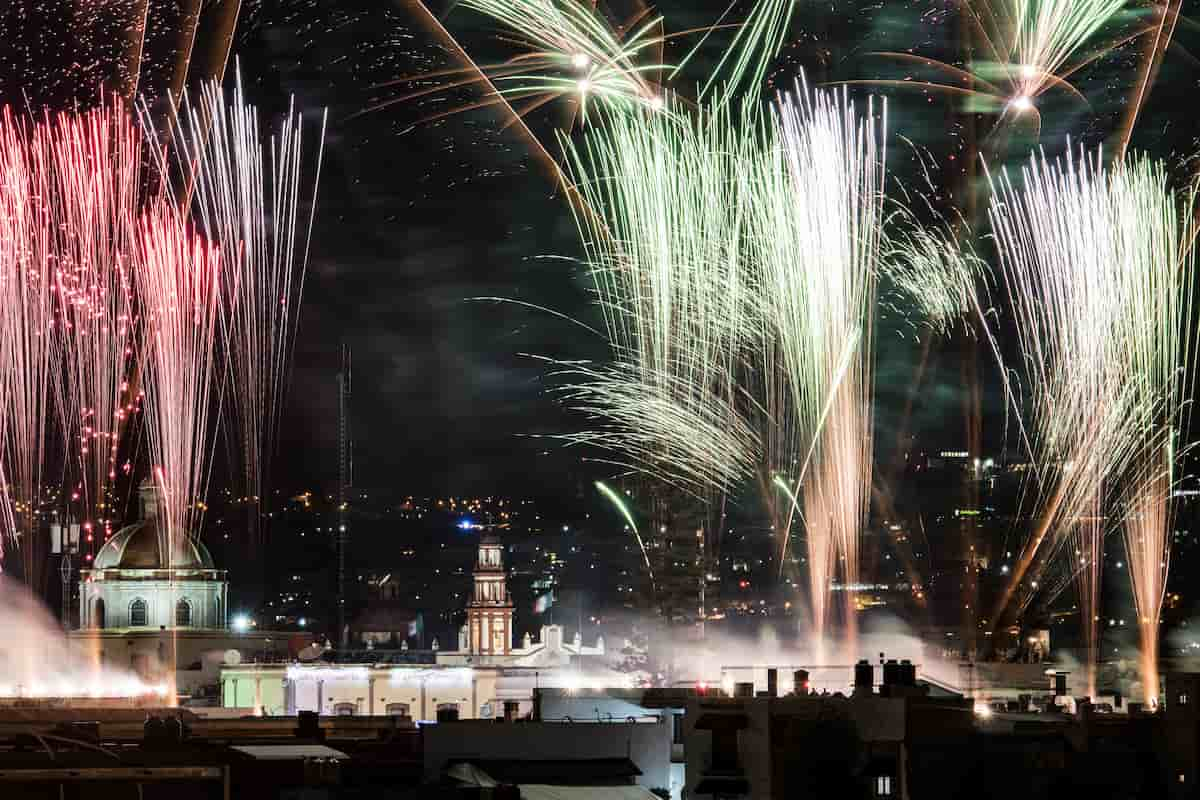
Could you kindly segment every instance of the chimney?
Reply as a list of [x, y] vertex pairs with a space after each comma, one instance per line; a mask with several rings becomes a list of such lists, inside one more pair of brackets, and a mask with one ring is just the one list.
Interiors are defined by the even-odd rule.
[[767, 673], [767, 695], [772, 698], [778, 697], [778, 672], [777, 668], [768, 668]]
[[900, 667], [899, 662], [895, 659], [888, 659], [883, 666], [882, 686], [890, 688], [901, 684], [900, 675]]
[[873, 667], [867, 659], [862, 659], [855, 664], [854, 673], [854, 683], [853, 696], [857, 697], [871, 695], [873, 691]]
[[325, 737], [319, 723], [319, 716], [317, 711], [302, 711], [297, 712], [297, 726], [293, 731], [296, 738], [318, 741], [323, 741]]

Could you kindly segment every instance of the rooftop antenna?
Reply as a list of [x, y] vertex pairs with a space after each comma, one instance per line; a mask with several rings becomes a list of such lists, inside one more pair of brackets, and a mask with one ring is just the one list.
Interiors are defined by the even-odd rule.
[[343, 342], [341, 355], [342, 365], [337, 377], [338, 391], [338, 445], [337, 540], [338, 626], [341, 648], [346, 649], [349, 643], [349, 631], [346, 618], [346, 554], [349, 538], [347, 516], [349, 488], [352, 482], [352, 448], [350, 440], [348, 407], [351, 393], [351, 354], [349, 346]]

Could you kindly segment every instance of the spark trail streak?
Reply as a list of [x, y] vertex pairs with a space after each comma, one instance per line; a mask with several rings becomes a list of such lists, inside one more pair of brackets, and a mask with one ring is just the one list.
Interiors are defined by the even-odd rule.
[[652, 586], [655, 584], [654, 574], [646, 547], [630, 511], [619, 494], [602, 482], [596, 481], [595, 486], [617, 509], [629, 526], [635, 537], [641, 551]]
[[[312, 220], [316, 202], [315, 179], [312, 197], [301, 197], [304, 157], [301, 117], [293, 109], [284, 117], [279, 135], [263, 145], [256, 109], [245, 102], [239, 77], [232, 104], [227, 104], [218, 83], [204, 84], [194, 106], [185, 97], [180, 115], [174, 118], [171, 140], [174, 154], [162, 167], [173, 170], [189, 195], [205, 236], [221, 248], [222, 340], [231, 381], [226, 396], [231, 409], [229, 434], [240, 449], [240, 465], [249, 499], [257, 505], [269, 494], [265, 485], [277, 439], [306, 268]], [[318, 175], [324, 142], [324, 122], [316, 143]], [[305, 203], [310, 208], [307, 219], [300, 216]]]
[[[707, 94], [714, 86], [723, 85], [722, 94], [725, 100], [731, 100], [738, 96], [742, 88], [747, 86], [751, 94], [756, 94], [771, 63], [778, 54], [784, 42], [796, 5], [796, 0], [756, 0], [755, 4], [703, 87], [703, 94]], [[699, 49], [702, 40], [675, 72], [679, 71]], [[733, 9], [732, 3], [721, 20]]]

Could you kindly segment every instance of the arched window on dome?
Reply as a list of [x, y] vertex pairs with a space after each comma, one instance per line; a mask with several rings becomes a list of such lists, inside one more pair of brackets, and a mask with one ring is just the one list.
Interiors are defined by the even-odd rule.
[[129, 625], [132, 627], [145, 627], [148, 623], [148, 608], [144, 599], [137, 597], [131, 603], [129, 609]]
[[177, 603], [175, 611], [175, 625], [178, 627], [189, 627], [192, 623], [192, 610], [190, 604], [186, 598], [181, 598]]
[[92, 624], [93, 628], [103, 629], [106, 625], [105, 610], [105, 604], [103, 598], [96, 598], [93, 605]]

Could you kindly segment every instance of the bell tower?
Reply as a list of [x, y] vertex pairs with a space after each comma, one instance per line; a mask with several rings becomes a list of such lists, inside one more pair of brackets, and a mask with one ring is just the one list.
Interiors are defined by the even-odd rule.
[[513, 606], [507, 590], [506, 577], [502, 556], [502, 546], [498, 538], [485, 532], [480, 541], [477, 560], [473, 574], [474, 580], [473, 595], [467, 607], [468, 627], [467, 652], [473, 655], [510, 655], [512, 648], [512, 632]]

